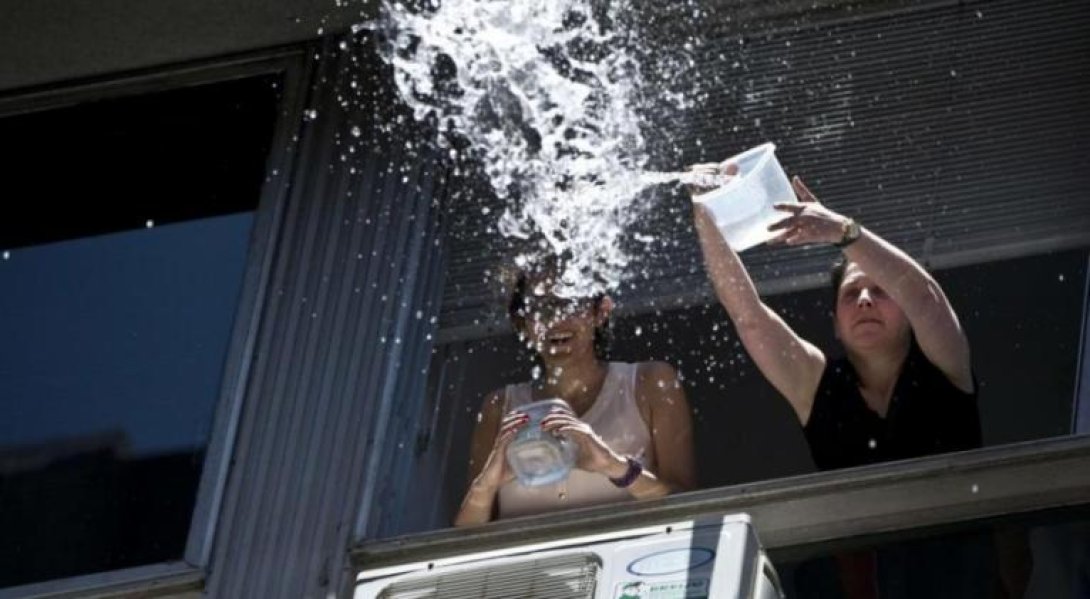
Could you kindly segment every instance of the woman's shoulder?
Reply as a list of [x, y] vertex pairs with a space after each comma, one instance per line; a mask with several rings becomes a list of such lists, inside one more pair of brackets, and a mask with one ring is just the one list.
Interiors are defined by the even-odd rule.
[[677, 371], [673, 366], [667, 362], [661, 361], [645, 361], [629, 364], [635, 371], [638, 381], [642, 383], [645, 382], [657, 383], [659, 381], [670, 381], [675, 380], [679, 377]]
[[637, 401], [654, 404], [656, 400], [665, 400], [669, 392], [680, 387], [680, 378], [677, 371], [671, 364], [661, 361], [645, 361], [632, 364], [634, 372], [633, 379]]

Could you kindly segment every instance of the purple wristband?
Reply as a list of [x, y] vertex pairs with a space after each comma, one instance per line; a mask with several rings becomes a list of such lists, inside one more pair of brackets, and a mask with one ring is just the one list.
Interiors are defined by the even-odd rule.
[[626, 488], [632, 485], [643, 471], [642, 463], [630, 456], [624, 456], [628, 465], [626, 472], [621, 478], [609, 478], [610, 482], [617, 487], [622, 488]]

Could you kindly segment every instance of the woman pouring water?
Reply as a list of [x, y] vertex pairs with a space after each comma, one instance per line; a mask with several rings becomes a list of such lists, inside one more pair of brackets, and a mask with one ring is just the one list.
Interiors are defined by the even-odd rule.
[[[937, 282], [911, 257], [859, 224], [821, 204], [797, 176], [790, 183], [797, 201], [775, 205], [782, 217], [768, 227], [774, 245], [834, 244], [843, 254], [834, 266], [831, 279], [835, 300], [833, 326], [845, 356], [836, 360], [803, 338], [761, 300], [737, 253], [721, 234], [710, 211], [695, 198], [695, 222], [708, 273], [720, 302], [725, 307], [745, 348], [763, 375], [788, 401], [802, 425], [815, 463], [821, 471], [980, 447], [981, 436], [969, 344], [955, 312]], [[864, 552], [836, 555], [845, 596], [856, 598], [885, 596], [885, 590], [908, 593], [904, 596], [981, 596], [982, 575], [974, 569], [946, 566], [970, 562], [965, 555], [987, 555], [987, 541], [975, 540], [966, 545], [925, 543], [891, 555]], [[745, 177], [733, 163], [694, 166], [697, 173]], [[908, 592], [890, 580], [913, 581]], [[942, 580], [944, 595], [930, 585], [933, 580]]]
[[[768, 381], [787, 399], [803, 427], [817, 467], [826, 470], [980, 447], [981, 438], [969, 344], [956, 313], [937, 282], [913, 259], [857, 222], [822, 205], [797, 176], [791, 182], [798, 201], [776, 205], [784, 217], [767, 228], [776, 234], [769, 243], [790, 245], [833, 244], [843, 253], [831, 273], [835, 301], [833, 325], [845, 357], [829, 360], [826, 353], [801, 337], [761, 300], [738, 255], [724, 239], [707, 209], [695, 201], [695, 222], [708, 273], [720, 302], [726, 309], [747, 352]], [[698, 172], [737, 176], [737, 166], [725, 163], [692, 167]]]
[[[532, 348], [544, 368], [535, 381], [506, 386], [489, 394], [483, 403], [470, 447], [469, 488], [454, 522], [456, 526], [479, 524], [489, 520], [634, 499], [658, 497], [696, 486], [690, 409], [673, 367], [661, 362], [624, 363], [604, 361], [600, 354], [601, 339], [613, 305], [610, 297], [567, 298], [555, 296], [554, 281], [558, 268], [547, 266], [516, 273], [507, 312], [518, 335]], [[507, 452], [522, 431], [560, 437], [574, 449], [574, 466], [561, 481], [539, 484], [519, 480]], [[528, 413], [540, 400], [560, 399], [541, 418]], [[539, 427], [540, 431], [527, 431], [527, 427]]]

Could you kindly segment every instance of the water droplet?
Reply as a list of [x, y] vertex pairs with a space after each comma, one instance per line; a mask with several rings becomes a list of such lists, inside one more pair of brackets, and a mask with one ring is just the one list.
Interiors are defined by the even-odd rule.
[[145, 223], [145, 227], [150, 229], [154, 227], [155, 225], [154, 220], [151, 219], [147, 219]]
[[304, 112], [304, 116], [306, 120], [311, 121], [315, 120], [317, 118], [318, 114], [317, 110], [313, 109], [309, 109]]
[[876, 440], [872, 438], [868, 442], [868, 446], [871, 450], [876, 449], [877, 445], [877, 444]]
[[[500, 202], [511, 200], [511, 189], [518, 189], [519, 200], [500, 210], [477, 205], [482, 214], [501, 212], [495, 228], [503, 236], [522, 239], [543, 238], [541, 247], [531, 252], [536, 260], [546, 254], [571, 256], [559, 281], [560, 294], [587, 296], [619, 287], [630, 260], [625, 238], [647, 210], [642, 191], [651, 185], [676, 184], [677, 176], [655, 179], [641, 170], [649, 157], [640, 117], [641, 97], [654, 95], [666, 105], [681, 106], [692, 93], [674, 93], [679, 71], [697, 66], [688, 55], [702, 48], [693, 38], [650, 57], [651, 65], [639, 64], [643, 58], [629, 49], [631, 31], [622, 15], [599, 15], [588, 7], [574, 23], [570, 3], [488, 3], [434, 2], [434, 11], [394, 11], [393, 67], [397, 89], [417, 119], [434, 118], [443, 139], [452, 135], [469, 142]], [[457, 93], [445, 94], [432, 75], [450, 66], [435, 62], [440, 56], [460, 73], [487, 73], [487, 76], [459, 78]], [[580, 65], [581, 77], [570, 77], [556, 71], [558, 62]], [[581, 50], [589, 45], [603, 52], [593, 59]], [[546, 56], [536, 48], [554, 49], [558, 56]], [[453, 160], [458, 151], [440, 141]], [[643, 244], [655, 241], [650, 235], [642, 237]], [[485, 99], [490, 110], [479, 110]], [[671, 63], [678, 68], [654, 68]]]
[[978, 485], [974, 483], [971, 487], [971, 492], [976, 495], [979, 491], [979, 487]]
[[360, 137], [362, 133], [360, 127], [358, 126], [352, 126], [350, 132], [353, 137]]
[[11, 255], [10, 251], [3, 251], [2, 256], [3, 260], [9, 260]]
[[638, 326], [637, 326], [634, 331], [634, 334], [637, 336], [641, 336], [642, 334], [642, 327]]
[[1060, 273], [1058, 276], [1059, 283], [1060, 282], [1064, 282], [1065, 279], [1064, 274]]

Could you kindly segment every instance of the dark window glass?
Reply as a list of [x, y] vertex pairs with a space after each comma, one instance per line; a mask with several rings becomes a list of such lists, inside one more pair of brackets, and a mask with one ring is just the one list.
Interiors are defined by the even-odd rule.
[[932, 529], [908, 530], [869, 539], [840, 539], [819, 546], [780, 548], [769, 552], [788, 596], [798, 599], [849, 599], [853, 597], [872, 597], [879, 599], [998, 597], [1016, 597], [1026, 599], [1072, 599], [1090, 596], [1090, 521], [1085, 507], [1004, 517], [990, 521], [965, 522]]
[[0, 120], [0, 140], [11, 159], [1, 167], [7, 202], [23, 215], [0, 223], [0, 522], [4, 538], [0, 568], [0, 587], [177, 559], [183, 555], [240, 292], [250, 236], [278, 110], [279, 77], [263, 76], [15, 116]]

